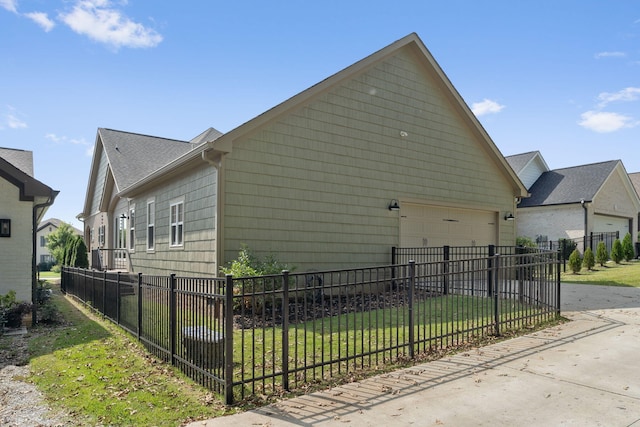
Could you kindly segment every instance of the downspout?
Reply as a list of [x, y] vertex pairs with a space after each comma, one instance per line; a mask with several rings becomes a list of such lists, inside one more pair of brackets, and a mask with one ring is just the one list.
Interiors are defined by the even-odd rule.
[[51, 190], [48, 200], [44, 203], [34, 205], [32, 212], [32, 325], [37, 325], [37, 262], [36, 258], [37, 250], [37, 211], [50, 206], [53, 204], [54, 200], [58, 193], [57, 191]]
[[215, 219], [215, 260], [216, 270], [213, 275], [217, 277], [219, 273], [219, 269], [223, 262], [222, 249], [222, 243], [224, 238], [223, 233], [223, 205], [224, 195], [222, 189], [223, 174], [222, 171], [222, 163], [223, 153], [213, 150], [204, 150], [201, 155], [202, 159], [216, 169], [216, 184]]
[[583, 253], [586, 249], [587, 238], [588, 228], [588, 210], [584, 199], [581, 199], [580, 203], [584, 211], [584, 234], [583, 243], [584, 241], [583, 248]]

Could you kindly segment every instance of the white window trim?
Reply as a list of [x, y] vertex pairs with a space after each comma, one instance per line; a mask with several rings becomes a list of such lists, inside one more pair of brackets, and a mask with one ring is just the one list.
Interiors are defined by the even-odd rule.
[[130, 208], [129, 211], [129, 219], [128, 221], [129, 225], [129, 229], [128, 231], [129, 235], [129, 248], [128, 248], [130, 252], [135, 252], [135, 208]]
[[[147, 199], [146, 212], [146, 242], [145, 244], [147, 252], [155, 252], [155, 242], [157, 234], [156, 229], [155, 222], [156, 210], [155, 199]], [[150, 214], [150, 205], [153, 205], [153, 221], [151, 221]], [[150, 243], [150, 237], [149, 232], [150, 228], [153, 228], [153, 238]]]
[[[169, 217], [169, 242], [170, 248], [177, 249], [184, 248], [184, 229], [185, 207], [184, 198], [179, 198], [181, 199], [176, 199], [170, 202]], [[173, 213], [174, 207], [179, 207], [177, 212], [181, 213], [178, 218], [174, 219]], [[174, 226], [176, 229], [176, 236], [179, 229], [179, 239], [177, 239], [177, 242], [174, 242]]]

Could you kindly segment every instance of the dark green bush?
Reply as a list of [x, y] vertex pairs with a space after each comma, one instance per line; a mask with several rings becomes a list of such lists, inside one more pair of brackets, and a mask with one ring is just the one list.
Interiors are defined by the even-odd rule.
[[16, 328], [22, 326], [22, 317], [31, 312], [31, 303], [16, 300], [15, 291], [10, 291], [4, 296], [0, 295], [0, 318], [1, 326], [11, 328]]
[[561, 252], [562, 258], [564, 260], [568, 260], [570, 256], [577, 247], [577, 243], [570, 239], [562, 238], [558, 240], [558, 242], [559, 248]]
[[624, 258], [622, 245], [619, 239], [616, 239], [613, 244], [611, 252], [611, 259], [617, 264], [619, 264], [622, 260]]
[[631, 260], [635, 257], [635, 252], [632, 240], [631, 234], [627, 233], [624, 237], [622, 243], [622, 251], [623, 257], [627, 262]]

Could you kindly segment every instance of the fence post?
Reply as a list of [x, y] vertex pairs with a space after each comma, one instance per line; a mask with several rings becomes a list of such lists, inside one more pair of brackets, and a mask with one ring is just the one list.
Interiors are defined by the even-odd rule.
[[391, 260], [391, 264], [394, 265], [397, 263], [397, 247], [393, 246], [392, 247], [392, 251], [391, 255], [392, 259]]
[[409, 333], [409, 356], [412, 360], [414, 357], [414, 343], [415, 339], [414, 322], [414, 309], [413, 305], [415, 284], [415, 260], [409, 260], [409, 288], [408, 299]]
[[493, 289], [494, 307], [494, 313], [495, 335], [500, 337], [500, 316], [499, 283], [499, 279], [500, 255], [496, 254], [493, 258], [494, 262], [492, 267], [495, 271], [493, 275], [495, 281], [495, 285]]
[[493, 295], [493, 258], [495, 254], [495, 245], [489, 245], [488, 248], [487, 271], [487, 296], [490, 297]]
[[556, 290], [557, 294], [556, 303], [557, 304], [556, 309], [556, 313], [559, 317], [561, 313], [561, 279], [560, 264], [562, 255], [559, 251], [558, 256], [558, 263], [556, 275]]
[[225, 302], [225, 317], [224, 321], [225, 333], [224, 331], [225, 355], [224, 359], [225, 363], [224, 382], [225, 399], [225, 403], [229, 405], [233, 404], [233, 276], [228, 274], [226, 277]]
[[443, 256], [444, 260], [443, 269], [443, 294], [448, 296], [449, 290], [449, 272], [450, 250], [450, 246], [446, 245], [443, 248]]
[[176, 277], [175, 273], [172, 273], [169, 278], [170, 282], [169, 319], [169, 329], [170, 349], [170, 353], [171, 365], [176, 366], [175, 352], [176, 354], [176, 331], [177, 327], [176, 322], [177, 317], [176, 313], [177, 309], [176, 286]]
[[137, 307], [138, 305], [137, 335], [138, 341], [140, 341], [142, 332], [142, 273], [138, 273], [138, 278]]
[[116, 289], [117, 294], [116, 297], [116, 324], [120, 325], [120, 300], [121, 296], [120, 287], [120, 274], [121, 274], [118, 270], [117, 274]]
[[282, 376], [283, 386], [284, 390], [289, 391], [289, 364], [288, 360], [289, 352], [289, 281], [289, 271], [286, 270], [282, 271], [283, 279], [282, 311]]

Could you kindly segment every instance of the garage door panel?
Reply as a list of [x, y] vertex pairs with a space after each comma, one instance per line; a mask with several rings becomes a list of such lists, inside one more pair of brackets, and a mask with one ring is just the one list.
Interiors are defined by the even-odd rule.
[[481, 245], [495, 244], [497, 233], [496, 216], [494, 212], [443, 207], [437, 206], [410, 204], [404, 203], [401, 211], [400, 236], [401, 246], [405, 247], [426, 246], [441, 246], [445, 245], [458, 246]]

